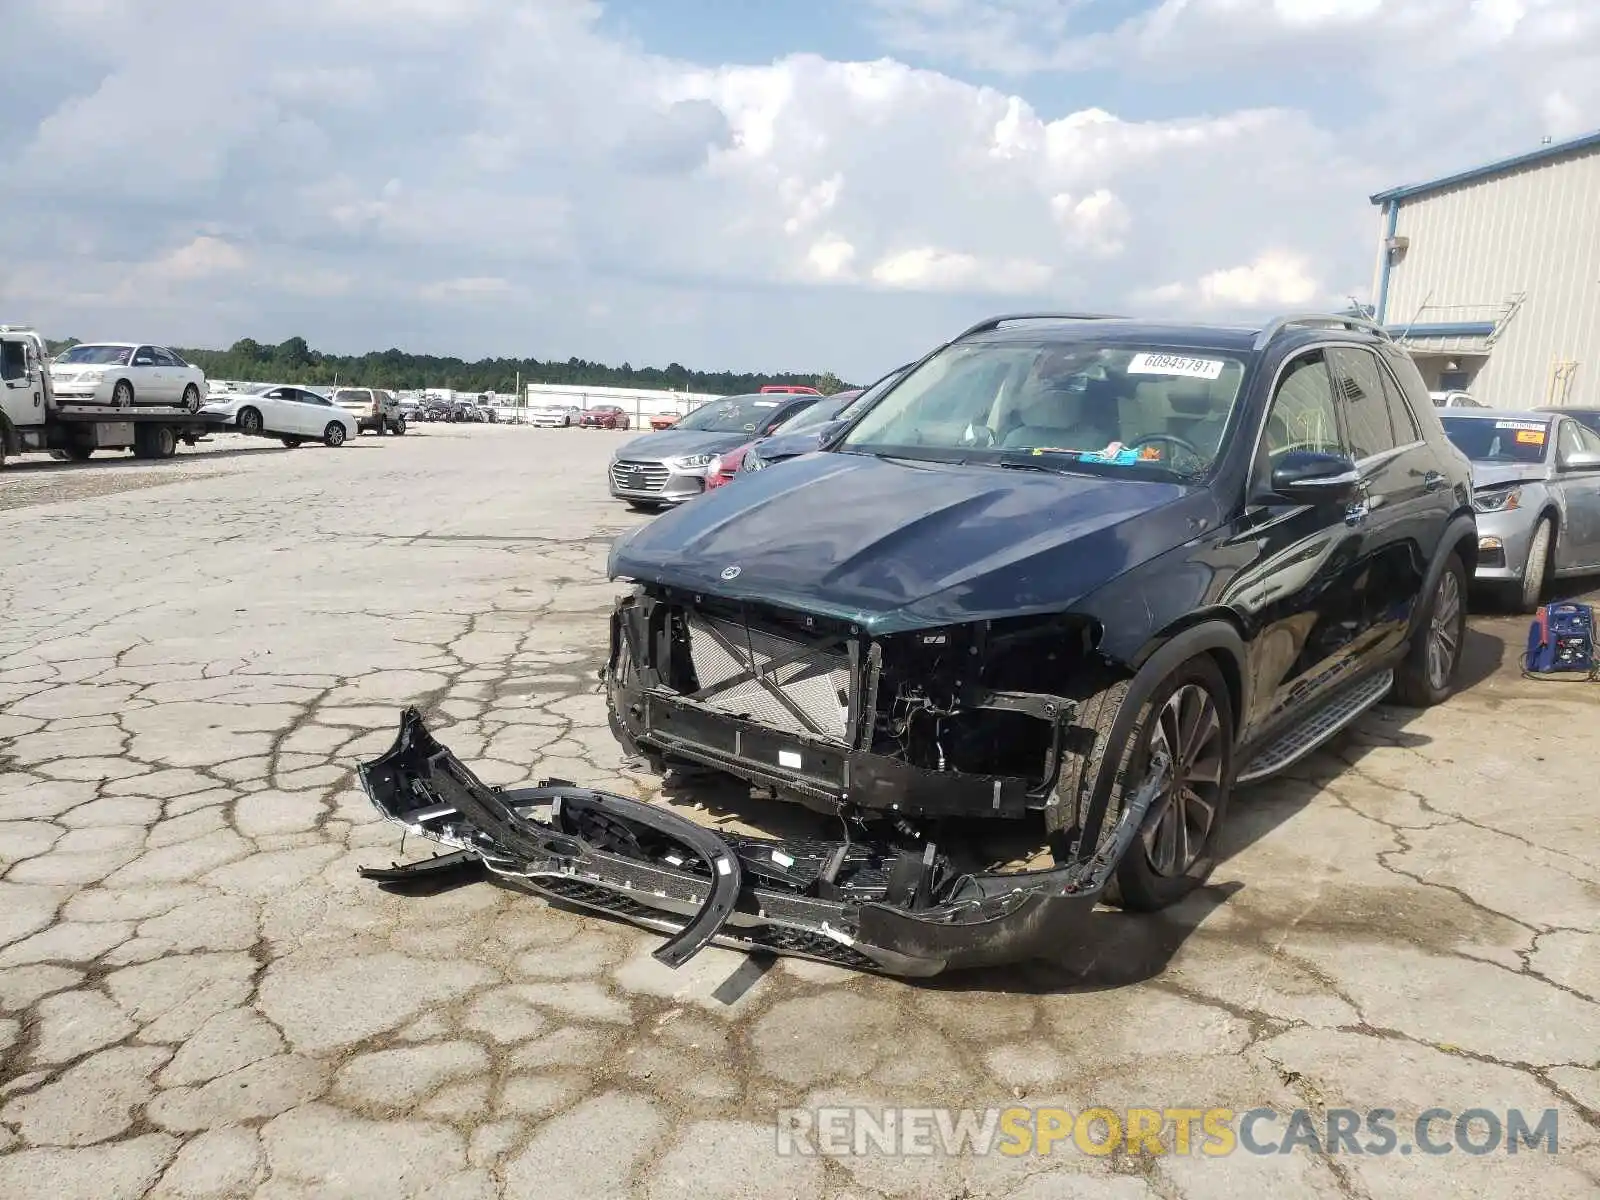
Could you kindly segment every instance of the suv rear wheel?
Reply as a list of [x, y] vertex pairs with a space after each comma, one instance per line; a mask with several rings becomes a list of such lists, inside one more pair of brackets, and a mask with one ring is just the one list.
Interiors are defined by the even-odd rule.
[[1452, 551], [1442, 570], [1417, 624], [1417, 631], [1407, 655], [1395, 672], [1393, 695], [1399, 704], [1409, 707], [1427, 707], [1441, 703], [1453, 693], [1460, 666], [1466, 619], [1466, 571], [1459, 554]]

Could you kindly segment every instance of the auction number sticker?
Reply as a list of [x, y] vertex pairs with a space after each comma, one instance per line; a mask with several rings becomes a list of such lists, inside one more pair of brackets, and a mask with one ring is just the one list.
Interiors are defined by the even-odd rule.
[[1163, 375], [1213, 380], [1218, 379], [1225, 364], [1223, 360], [1209, 359], [1161, 353], [1139, 353], [1132, 358], [1128, 370], [1130, 374], [1144, 374]]
[[1541, 429], [1517, 429], [1515, 436], [1515, 441], [1520, 444], [1541, 445], [1546, 441], [1546, 432]]

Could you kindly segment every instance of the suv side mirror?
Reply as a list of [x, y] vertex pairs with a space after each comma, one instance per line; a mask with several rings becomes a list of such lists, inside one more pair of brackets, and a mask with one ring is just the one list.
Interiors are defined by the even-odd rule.
[[1348, 503], [1358, 495], [1362, 481], [1354, 462], [1346, 455], [1304, 450], [1286, 453], [1273, 468], [1270, 486], [1273, 493], [1293, 503], [1315, 504], [1322, 503]]
[[1562, 471], [1581, 471], [1600, 470], [1600, 452], [1579, 450], [1568, 453], [1561, 461], [1559, 465]]

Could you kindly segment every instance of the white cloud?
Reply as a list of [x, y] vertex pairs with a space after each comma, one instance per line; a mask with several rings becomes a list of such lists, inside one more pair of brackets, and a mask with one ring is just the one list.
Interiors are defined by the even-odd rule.
[[1308, 274], [1307, 264], [1299, 257], [1268, 252], [1250, 264], [1209, 273], [1199, 281], [1198, 292], [1203, 302], [1209, 306], [1253, 310], [1274, 306], [1298, 307], [1312, 304], [1319, 294], [1319, 282]]
[[247, 265], [247, 258], [239, 249], [221, 238], [203, 235], [154, 262], [149, 270], [154, 277], [171, 281], [186, 282], [239, 271]]
[[[1367, 271], [1374, 228], [1366, 192], [1575, 132], [1600, 105], [1600, 7], [1575, 0], [1164, 0], [1111, 27], [1088, 0], [872, 0], [883, 29], [916, 64], [964, 64], [954, 73], [886, 57], [846, 63], [800, 54], [753, 66], [678, 61], [609, 34], [599, 6], [579, 0], [284, 0], [253, 8], [187, 0], [12, 0], [7, 19], [43, 71], [0, 79], [7, 170], [0, 185], [0, 240], [12, 277], [72, 283], [27, 289], [28, 318], [60, 335], [112, 335], [123, 320], [180, 345], [301, 336], [331, 348], [406, 347], [459, 354], [518, 353], [874, 375], [989, 310], [1026, 302], [1240, 314], [1311, 302]], [[1109, 66], [1139, 91], [1138, 117], [1098, 92]], [[1001, 87], [958, 77], [971, 68], [1058, 71]], [[1229, 104], [1240, 78], [1254, 95], [1322, 103], [1323, 116], [1291, 105]], [[1306, 90], [1319, 69], [1335, 82], [1319, 100]], [[1077, 103], [1043, 105], [1070, 86]]]
[[1047, 264], [1022, 259], [986, 260], [971, 254], [928, 247], [920, 247], [888, 255], [872, 268], [871, 278], [887, 288], [933, 291], [960, 291], [1011, 294], [1036, 291], [1049, 283], [1053, 272]]

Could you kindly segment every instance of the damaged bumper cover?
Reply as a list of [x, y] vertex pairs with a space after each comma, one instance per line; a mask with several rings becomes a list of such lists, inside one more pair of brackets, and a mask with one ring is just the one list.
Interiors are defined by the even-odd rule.
[[1063, 924], [1088, 914], [1103, 887], [1121, 848], [1066, 866], [1010, 873], [958, 873], [932, 842], [915, 851], [871, 842], [757, 838], [709, 830], [662, 807], [552, 779], [533, 787], [504, 789], [486, 786], [430, 735], [416, 709], [406, 709], [396, 742], [385, 755], [359, 768], [363, 786], [382, 815], [456, 852], [410, 866], [361, 870], [364, 876], [384, 883], [411, 880], [481, 862], [493, 874], [520, 887], [670, 934], [654, 955], [669, 966], [680, 966], [707, 944], [801, 956], [894, 975], [917, 976], [1033, 958], [1059, 945]]

